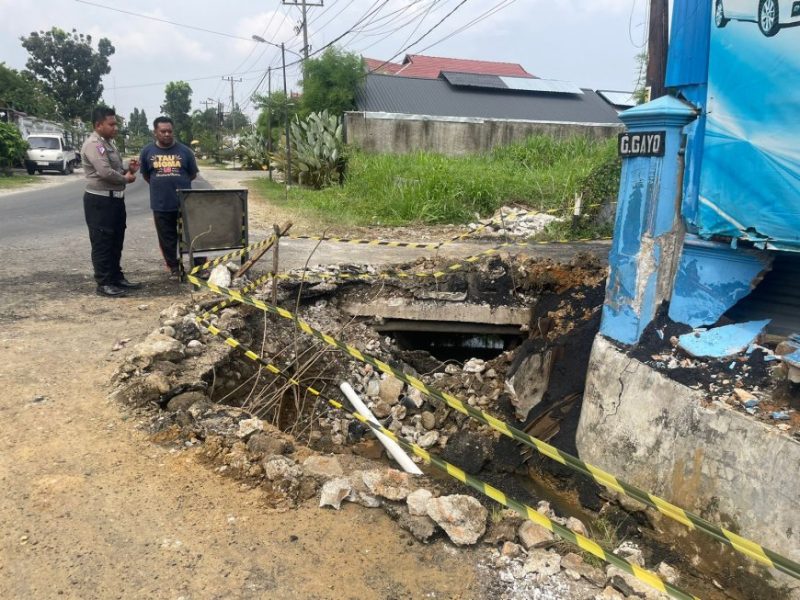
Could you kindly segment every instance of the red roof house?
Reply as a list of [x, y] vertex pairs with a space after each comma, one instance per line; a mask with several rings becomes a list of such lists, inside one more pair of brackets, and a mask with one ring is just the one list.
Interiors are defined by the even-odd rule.
[[516, 63], [437, 57], [421, 55], [406, 55], [401, 63], [392, 63], [369, 58], [364, 59], [368, 71], [382, 74], [399, 75], [406, 77], [429, 79], [437, 79], [442, 71], [486, 75], [531, 78], [536, 77], [529, 73], [520, 65]]

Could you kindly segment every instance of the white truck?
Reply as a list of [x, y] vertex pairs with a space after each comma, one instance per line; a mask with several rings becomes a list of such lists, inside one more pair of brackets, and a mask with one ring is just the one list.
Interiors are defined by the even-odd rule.
[[24, 166], [30, 175], [47, 170], [54, 170], [66, 174], [72, 173], [73, 169], [81, 166], [80, 146], [86, 135], [85, 126], [79, 121], [63, 124], [38, 118], [10, 108], [0, 108], [0, 121], [15, 125], [24, 139], [28, 142], [29, 146], [24, 162]]
[[79, 151], [66, 143], [64, 136], [60, 133], [42, 133], [32, 133], [27, 139], [29, 147], [24, 163], [28, 174], [41, 173], [46, 170], [54, 170], [66, 175], [72, 173], [75, 167], [80, 166], [80, 158]]

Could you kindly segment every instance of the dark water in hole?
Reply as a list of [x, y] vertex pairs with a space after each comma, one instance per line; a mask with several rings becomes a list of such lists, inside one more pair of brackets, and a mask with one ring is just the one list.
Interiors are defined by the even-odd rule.
[[403, 350], [425, 350], [440, 361], [453, 360], [463, 362], [471, 358], [479, 358], [485, 360], [490, 360], [497, 357], [505, 351], [518, 346], [522, 336], [516, 335], [428, 332], [415, 332], [404, 331], [389, 333]]

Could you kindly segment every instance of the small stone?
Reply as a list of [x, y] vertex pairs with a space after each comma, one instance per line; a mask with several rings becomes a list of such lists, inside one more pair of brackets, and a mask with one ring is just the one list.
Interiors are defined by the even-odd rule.
[[462, 495], [453, 495], [430, 499], [427, 506], [427, 514], [432, 519], [443, 529], [453, 543], [460, 545], [467, 545], [476, 543], [486, 530], [486, 520], [489, 512], [473, 497]]
[[141, 311], [144, 311], [148, 310], [149, 306], [148, 304], [141, 304], [137, 306], [137, 309]]
[[363, 439], [352, 447], [353, 451], [356, 455], [375, 460], [380, 459], [385, 449], [379, 441], [373, 438], [374, 439]]
[[351, 494], [352, 488], [350, 481], [346, 478], [341, 477], [327, 481], [322, 487], [319, 507], [330, 506], [337, 510], [340, 509], [342, 501], [346, 499]]
[[266, 478], [271, 481], [296, 479], [302, 476], [302, 472], [298, 466], [289, 458], [282, 456], [271, 456], [264, 460], [263, 465]]
[[388, 417], [391, 413], [393, 407], [387, 403], [382, 401], [378, 401], [372, 408], [372, 412], [376, 418], [381, 419]]
[[208, 400], [204, 393], [194, 391], [179, 394], [170, 399], [166, 406], [168, 412], [175, 412], [189, 409], [193, 405], [198, 402]]
[[242, 438], [246, 438], [258, 431], [263, 431], [264, 427], [264, 424], [262, 420], [257, 418], [252, 418], [250, 419], [244, 419], [240, 421], [237, 433], [237, 437]]
[[520, 546], [512, 542], [506, 541], [503, 545], [501, 551], [501, 555], [507, 557], [511, 558], [515, 558], [520, 556], [524, 554], [524, 549]]
[[616, 548], [614, 552], [627, 560], [643, 568], [645, 563], [642, 551], [635, 543], [629, 541], [625, 541]]
[[569, 517], [566, 523], [566, 527], [574, 533], [584, 536], [588, 535], [585, 525], [578, 519], [573, 517]]
[[421, 391], [413, 387], [409, 387], [406, 395], [406, 399], [416, 408], [421, 408], [424, 402], [424, 396]]
[[496, 378], [497, 376], [495, 369], [491, 368], [486, 371], [484, 375], [487, 378]]
[[551, 542], [555, 539], [553, 534], [545, 528], [531, 521], [525, 520], [520, 526], [517, 532], [520, 541], [524, 548], [529, 549], [537, 546], [546, 544]]
[[486, 364], [484, 360], [476, 358], [469, 359], [464, 365], [463, 371], [467, 373], [482, 373], [486, 368]]
[[431, 430], [435, 428], [436, 424], [435, 416], [432, 412], [428, 411], [424, 411], [421, 415], [421, 423], [423, 427], [427, 430]]
[[367, 383], [366, 388], [366, 395], [370, 397], [378, 397], [380, 393], [380, 380], [376, 377], [371, 377]]
[[453, 375], [457, 374], [461, 372], [461, 370], [457, 365], [450, 363], [445, 366], [445, 373], [448, 374]]
[[561, 566], [561, 557], [558, 553], [541, 550], [533, 550], [529, 555], [523, 567], [525, 573], [530, 573], [535, 575], [540, 579], [554, 575], [560, 572]]
[[656, 572], [666, 581], [671, 584], [676, 584], [679, 579], [679, 574], [676, 569], [671, 566], [667, 563], [662, 561], [657, 565]]
[[594, 596], [594, 600], [625, 600], [625, 596], [611, 586], [606, 586], [602, 591], [602, 592]]
[[186, 356], [199, 356], [204, 351], [205, 347], [199, 340], [191, 340], [187, 343], [186, 350]]
[[310, 476], [328, 479], [340, 477], [344, 474], [343, 470], [338, 460], [335, 456], [310, 456], [303, 462], [302, 467], [305, 474]]
[[733, 388], [733, 395], [736, 396], [736, 399], [743, 404], [749, 400], [758, 400], [755, 396], [746, 390], [744, 390], [741, 388]]
[[174, 328], [170, 326], [162, 326], [159, 330], [159, 334], [173, 338], [174, 338], [175, 334], [176, 333]]
[[420, 488], [409, 494], [406, 499], [407, 504], [410, 516], [427, 516], [427, 502], [434, 496], [428, 489]]
[[429, 431], [423, 435], [418, 439], [417, 444], [424, 449], [427, 449], [435, 445], [439, 438], [439, 433], [434, 430], [433, 431]]
[[398, 404], [392, 407], [390, 413], [394, 420], [401, 421], [405, 419], [407, 415], [407, 409], [402, 404]]
[[257, 431], [251, 435], [247, 443], [247, 451], [253, 454], [259, 454], [263, 456], [281, 455], [287, 452], [288, 443], [279, 438], [268, 435], [262, 432]]
[[376, 469], [363, 472], [362, 477], [364, 483], [372, 494], [381, 497], [397, 501], [406, 499], [411, 491], [410, 486], [410, 478], [408, 474], [392, 469], [380, 470], [382, 469]]
[[231, 273], [225, 265], [218, 265], [212, 270], [207, 283], [221, 287], [229, 288], [231, 284]]
[[398, 403], [401, 394], [405, 383], [392, 376], [388, 376], [380, 381], [379, 388], [379, 396], [382, 401], [392, 406]]

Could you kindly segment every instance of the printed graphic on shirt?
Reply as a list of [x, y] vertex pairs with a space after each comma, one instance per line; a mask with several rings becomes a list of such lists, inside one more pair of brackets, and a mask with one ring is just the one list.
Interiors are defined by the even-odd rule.
[[181, 168], [181, 156], [178, 154], [157, 154], [151, 158], [153, 170], [156, 177], [169, 176], [179, 176]]

